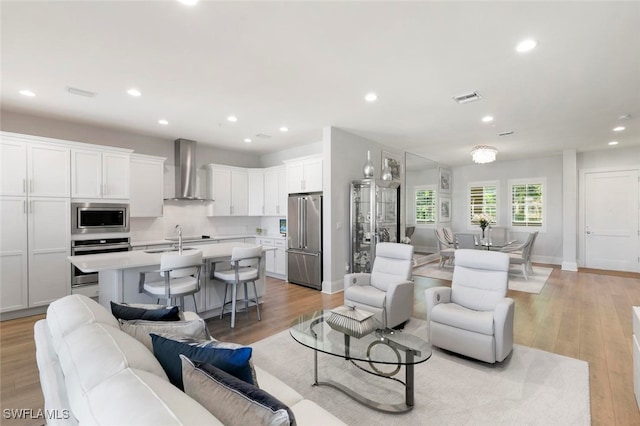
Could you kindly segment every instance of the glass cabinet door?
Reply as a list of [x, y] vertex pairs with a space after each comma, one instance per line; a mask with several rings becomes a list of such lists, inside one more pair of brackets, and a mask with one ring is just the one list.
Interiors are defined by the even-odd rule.
[[350, 271], [354, 273], [359, 272], [370, 272], [375, 254], [375, 245], [379, 242], [399, 242], [399, 187], [397, 183], [366, 179], [358, 181], [353, 181], [351, 185], [351, 210]]
[[375, 235], [372, 223], [372, 199], [371, 182], [364, 181], [360, 182], [354, 182], [351, 187], [351, 272], [368, 272], [371, 268], [371, 260], [372, 246]]

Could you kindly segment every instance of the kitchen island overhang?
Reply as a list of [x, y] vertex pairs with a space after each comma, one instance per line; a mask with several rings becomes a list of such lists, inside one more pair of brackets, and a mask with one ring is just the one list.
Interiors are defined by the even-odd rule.
[[[68, 257], [69, 261], [76, 267], [84, 272], [99, 272], [99, 303], [110, 309], [110, 302], [127, 303], [150, 303], [155, 304], [157, 300], [138, 292], [139, 272], [155, 270], [159, 268], [162, 253], [148, 253], [141, 250], [133, 251]], [[223, 243], [202, 244], [192, 248], [203, 253], [204, 268], [201, 277], [201, 290], [196, 296], [197, 311], [202, 318], [208, 318], [219, 314], [224, 296], [225, 285], [218, 281], [210, 279], [209, 273], [212, 263], [217, 263], [216, 268], [225, 267], [231, 267], [226, 262], [230, 260], [233, 247], [251, 247], [256, 245], [237, 242]], [[259, 300], [264, 294], [266, 289], [265, 280], [265, 262], [264, 257], [260, 263], [260, 278], [256, 283]], [[193, 301], [185, 298], [185, 310], [193, 310]], [[237, 300], [244, 298], [244, 291], [243, 286], [238, 286]], [[263, 247], [263, 253], [275, 249], [275, 247]]]

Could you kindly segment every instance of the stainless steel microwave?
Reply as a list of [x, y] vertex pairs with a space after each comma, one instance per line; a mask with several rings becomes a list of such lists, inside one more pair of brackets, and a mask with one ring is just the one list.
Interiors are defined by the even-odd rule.
[[129, 204], [93, 203], [71, 203], [71, 230], [72, 234], [106, 233], [111, 232], [129, 232]]

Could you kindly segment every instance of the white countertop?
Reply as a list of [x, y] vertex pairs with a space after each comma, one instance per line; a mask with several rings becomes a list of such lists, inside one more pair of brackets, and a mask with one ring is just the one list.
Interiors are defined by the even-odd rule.
[[[203, 238], [200, 236], [189, 236], [183, 237], [183, 242], [209, 241], [213, 242], [231, 239], [248, 238], [264, 238], [285, 239], [285, 236], [280, 234], [264, 235], [248, 235], [244, 234], [242, 235], [234, 235], [212, 236], [209, 238]], [[177, 242], [177, 237], [169, 237], [172, 239], [133, 241], [130, 243], [132, 247], [147, 246], [173, 244]]]
[[[87, 255], [75, 256], [68, 256], [68, 260], [75, 266], [84, 272], [97, 272], [109, 270], [117, 270], [159, 265], [162, 253], [147, 253], [141, 249], [137, 251], [117, 252], [111, 253]], [[228, 243], [200, 244], [195, 249], [202, 251], [204, 259], [214, 259], [224, 260], [230, 257], [233, 247], [251, 247], [254, 245], [237, 242], [232, 242]], [[275, 247], [264, 247], [263, 251], [275, 250]]]

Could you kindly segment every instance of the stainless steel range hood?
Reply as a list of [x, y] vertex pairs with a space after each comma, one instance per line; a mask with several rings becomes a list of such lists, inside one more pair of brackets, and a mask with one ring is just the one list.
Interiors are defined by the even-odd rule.
[[185, 139], [177, 139], [175, 142], [175, 197], [166, 200], [185, 200], [206, 201], [196, 196], [196, 187], [197, 171], [195, 158], [196, 152], [196, 141]]

